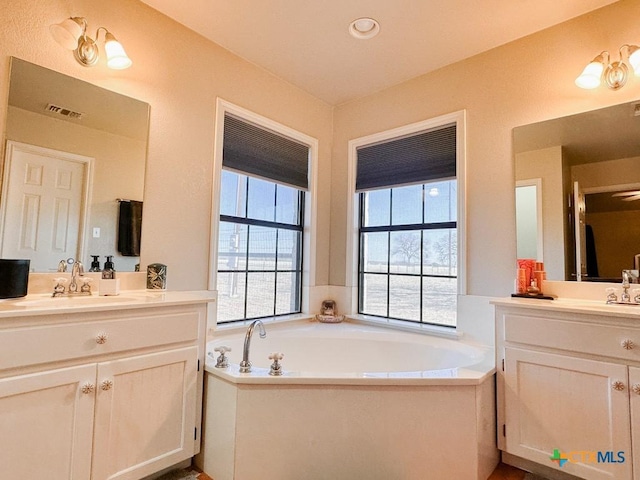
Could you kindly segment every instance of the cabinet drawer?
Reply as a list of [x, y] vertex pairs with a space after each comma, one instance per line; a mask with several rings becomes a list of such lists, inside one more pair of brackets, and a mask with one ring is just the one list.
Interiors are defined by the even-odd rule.
[[510, 342], [545, 347], [622, 359], [640, 361], [640, 328], [624, 327], [582, 322], [553, 318], [544, 318], [514, 314], [504, 314], [504, 323], [505, 341]]
[[101, 355], [136, 349], [158, 346], [176, 343], [195, 342], [198, 337], [200, 317], [199, 311], [193, 311], [165, 313], [161, 312], [96, 321], [86, 320], [87, 315], [77, 314], [84, 320], [70, 323], [10, 329], [0, 331], [0, 370], [57, 361], [70, 360], [83, 357]]

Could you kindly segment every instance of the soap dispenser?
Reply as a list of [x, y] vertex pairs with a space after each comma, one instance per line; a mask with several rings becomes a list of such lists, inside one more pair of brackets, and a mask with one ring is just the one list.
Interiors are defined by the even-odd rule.
[[118, 295], [119, 293], [120, 279], [116, 279], [116, 275], [113, 262], [112, 260], [113, 256], [106, 256], [106, 261], [102, 273], [99, 286], [99, 295]]
[[90, 256], [94, 259], [91, 263], [91, 267], [89, 271], [90, 272], [99, 272], [101, 271], [99, 259], [99, 255], [92, 255]]
[[107, 261], [105, 261], [103, 273], [102, 278], [105, 279], [111, 279], [115, 278], [115, 271], [114, 264], [112, 260], [113, 256], [106, 256]]

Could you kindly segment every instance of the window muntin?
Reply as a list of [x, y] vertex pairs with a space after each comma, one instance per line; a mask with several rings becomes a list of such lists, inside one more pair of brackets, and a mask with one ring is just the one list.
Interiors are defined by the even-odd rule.
[[360, 236], [359, 289], [358, 313], [416, 322], [450, 326], [456, 325], [457, 274], [457, 180], [447, 179], [422, 184], [360, 192]]
[[218, 323], [297, 313], [301, 312], [303, 215], [304, 209], [304, 192], [292, 187], [252, 177], [223, 169], [221, 183], [221, 209], [218, 245]]

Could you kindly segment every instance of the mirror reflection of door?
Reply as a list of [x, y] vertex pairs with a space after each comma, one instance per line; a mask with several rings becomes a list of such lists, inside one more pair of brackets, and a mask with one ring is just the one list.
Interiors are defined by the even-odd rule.
[[526, 259], [534, 259], [539, 262], [543, 262], [543, 236], [542, 213], [542, 181], [539, 177], [534, 179], [520, 180], [516, 181], [516, 223], [517, 245], [517, 258]]
[[576, 276], [576, 281], [582, 281], [587, 274], [587, 262], [586, 257], [587, 253], [586, 230], [585, 215], [586, 217], [585, 202], [585, 197], [584, 192], [580, 189], [579, 182], [575, 180], [573, 191], [574, 223], [575, 246]]
[[88, 188], [92, 158], [21, 143], [8, 141], [7, 145], [2, 193], [2, 220], [1, 224], [2, 238], [0, 254], [3, 258], [30, 258], [32, 271], [55, 271], [59, 261], [70, 257], [83, 258], [83, 227], [86, 223]]

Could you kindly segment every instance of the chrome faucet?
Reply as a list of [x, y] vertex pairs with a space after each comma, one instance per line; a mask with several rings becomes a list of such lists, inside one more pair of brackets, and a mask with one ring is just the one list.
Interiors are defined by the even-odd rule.
[[623, 292], [621, 296], [621, 302], [626, 303], [631, 303], [631, 297], [629, 293], [630, 284], [635, 283], [634, 280], [637, 281], [638, 277], [638, 270], [622, 270], [622, 286]]
[[247, 373], [251, 371], [251, 363], [249, 360], [250, 344], [254, 328], [257, 325], [259, 329], [259, 334], [260, 338], [266, 338], [266, 332], [263, 323], [259, 320], [254, 320], [250, 325], [247, 330], [245, 337], [243, 353], [243, 359], [240, 364], [240, 373]]
[[[62, 261], [59, 263], [58, 272], [62, 273], [66, 271], [66, 268], [63, 269], [63, 264], [72, 263], [71, 276], [69, 286], [65, 289], [65, 284], [67, 283], [67, 279], [61, 277], [53, 279], [55, 282], [53, 296], [57, 297], [69, 295], [91, 295], [90, 278], [84, 276], [84, 268], [82, 263], [77, 260], [70, 259], [67, 261]], [[80, 276], [82, 284], [79, 288], [78, 282]]]
[[78, 276], [84, 276], [84, 269], [83, 265], [80, 261], [76, 260], [72, 265], [71, 276], [71, 280], [68, 289], [68, 293], [74, 293], [78, 292], [78, 284], [77, 282]]

